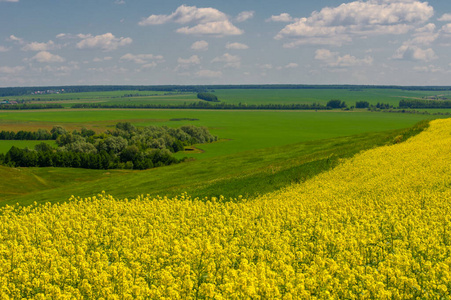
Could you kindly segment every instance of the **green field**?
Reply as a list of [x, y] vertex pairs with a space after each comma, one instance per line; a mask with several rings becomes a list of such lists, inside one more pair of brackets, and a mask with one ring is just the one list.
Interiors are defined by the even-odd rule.
[[[201, 197], [216, 195], [235, 197], [242, 194], [251, 197], [301, 181], [333, 166], [342, 158], [348, 157], [364, 149], [391, 142], [400, 134], [402, 128], [407, 128], [424, 119], [425, 115], [332, 111], [323, 112], [305, 111], [260, 111], [176, 110], [63, 110], [41, 111], [9, 111], [0, 113], [0, 130], [10, 130], [15, 127], [24, 130], [49, 129], [58, 124], [71, 130], [86, 127], [101, 131], [112, 128], [117, 122], [129, 121], [138, 126], [169, 126], [176, 127], [187, 124], [207, 127], [211, 132], [219, 137], [220, 141], [210, 144], [195, 145], [203, 153], [176, 153], [177, 157], [192, 157], [196, 160], [170, 166], [152, 169], [145, 171], [64, 169], [58, 168], [23, 168], [15, 169], [0, 167], [1, 178], [11, 178], [0, 184], [2, 204], [64, 201], [72, 195], [89, 196], [104, 190], [119, 197], [132, 197], [139, 194], [174, 195], [186, 192]], [[171, 121], [171, 119], [182, 119], [181, 121]], [[197, 119], [191, 122], [183, 119]]]
[[6, 141], [0, 140], [0, 153], [6, 153], [13, 146], [20, 148], [27, 148], [25, 147], [31, 148], [29, 149], [34, 148], [34, 146], [43, 142], [48, 143], [51, 145], [56, 147], [56, 145], [54, 141], [37, 141], [33, 140], [33, 141], [22, 140], [14, 141], [8, 140]]
[[186, 162], [180, 164], [143, 171], [66, 169], [62, 168], [14, 168], [0, 167], [1, 178], [11, 178], [2, 184], [2, 191], [0, 195], [3, 199], [2, 204], [30, 204], [34, 202], [55, 202], [67, 200], [71, 195], [90, 196], [104, 191], [122, 198], [144, 194], [173, 196], [186, 192], [200, 198], [223, 195], [227, 199], [242, 196], [249, 198], [279, 189], [294, 183], [302, 182], [336, 165], [341, 159], [349, 157], [363, 150], [399, 141], [400, 136], [405, 140], [419, 130], [392, 130], [379, 133], [368, 133], [345, 137], [341, 137], [248, 151], [227, 155]]
[[[218, 96], [219, 100], [226, 103], [237, 104], [241, 103], [250, 105], [255, 104], [306, 104], [317, 103], [325, 105], [330, 99], [338, 99], [346, 102], [349, 107], [355, 105], [356, 101], [367, 101], [374, 106], [378, 103], [388, 103], [396, 107], [401, 99], [420, 99], [431, 96], [442, 96], [450, 98], [449, 91], [424, 91], [406, 90], [394, 88], [366, 88], [362, 89], [344, 88], [332, 88], [328, 89], [216, 89], [212, 92]], [[32, 103], [58, 103], [68, 108], [77, 103], [129, 104], [175, 104], [179, 105], [184, 103], [199, 102], [195, 93], [181, 93], [153, 91], [131, 91], [95, 92], [51, 94], [37, 95], [28, 95], [13, 97], [9, 97], [10, 100], [19, 100], [32, 101]]]
[[[104, 190], [118, 197], [132, 197], [139, 194], [166, 195], [172, 196], [185, 192], [201, 197], [222, 195], [233, 198], [239, 195], [251, 197], [305, 180], [336, 165], [339, 161], [363, 150], [405, 139], [413, 133], [403, 131], [420, 121], [438, 117], [420, 114], [371, 112], [364, 110], [330, 110], [326, 111], [262, 110], [123, 109], [70, 109], [74, 103], [92, 102], [113, 103], [129, 103], [180, 104], [191, 101], [199, 101], [194, 93], [172, 93], [148, 91], [116, 91], [112, 92], [100, 92], [20, 96], [16, 99], [33, 100], [37, 103], [50, 102], [64, 104], [64, 109], [38, 110], [0, 111], [0, 130], [17, 131], [21, 130], [34, 131], [40, 128], [50, 129], [58, 124], [70, 131], [86, 127], [99, 133], [112, 128], [119, 122], [130, 122], [136, 126], [161, 126], [178, 127], [188, 124], [207, 127], [220, 140], [210, 144], [194, 145], [195, 151], [176, 152], [176, 158], [189, 157], [188, 161], [175, 165], [142, 171], [69, 169], [57, 168], [13, 168], [0, 167], [0, 176], [7, 179], [0, 183], [0, 198], [3, 204], [64, 201], [72, 195], [89, 196]], [[325, 104], [332, 99], [339, 99], [351, 106], [357, 101], [389, 103], [396, 106], [401, 98], [420, 98], [437, 94], [437, 91], [409, 91], [398, 89], [364, 89], [360, 90], [340, 89], [217, 89], [213, 92], [225, 103], [267, 104], [318, 103]], [[0, 141], [0, 153], [6, 153], [12, 145], [31, 148], [40, 141]], [[434, 112], [446, 112], [446, 110], [434, 110]]]
[[[35, 130], [39, 128], [51, 128], [56, 125], [60, 125], [69, 129], [79, 129], [84, 126], [99, 131], [110, 128], [119, 122], [129, 121], [137, 126], [147, 126], [152, 125], [178, 127], [187, 124], [207, 127], [213, 134], [218, 136], [222, 141], [211, 144], [197, 145], [206, 152], [189, 154], [196, 158], [205, 158], [226, 155], [240, 152], [330, 138], [370, 132], [375, 132], [393, 129], [406, 128], [427, 117], [422, 115], [406, 114], [391, 114], [364, 112], [344, 112], [278, 111], [253, 111], [169, 110], [74, 110], [50, 111], [26, 111], [0, 112], [0, 130], [11, 130], [11, 127], [18, 126], [22, 129]], [[199, 119], [195, 121], [169, 121], [173, 119], [184, 119], [182, 118]], [[188, 154], [178, 154], [179, 158]]]

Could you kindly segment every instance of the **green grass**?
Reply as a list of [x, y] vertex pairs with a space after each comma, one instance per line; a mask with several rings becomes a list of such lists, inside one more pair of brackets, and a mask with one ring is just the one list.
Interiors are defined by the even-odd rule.
[[[0, 130], [7, 126], [26, 123], [35, 130], [40, 127], [50, 128], [55, 125], [61, 125], [68, 128], [80, 128], [84, 126], [100, 131], [111, 128], [118, 122], [129, 121], [138, 126], [163, 125], [177, 127], [187, 124], [207, 127], [212, 133], [225, 141], [197, 146], [205, 153], [178, 154], [178, 158], [186, 155], [200, 159], [219, 156], [277, 146], [362, 133], [383, 131], [393, 129], [406, 128], [430, 116], [410, 114], [392, 114], [361, 112], [337, 112], [329, 111], [325, 112], [303, 111], [263, 111], [169, 110], [64, 110], [60, 111], [6, 112], [0, 114]], [[183, 118], [200, 119], [197, 121], [169, 121], [175, 118]]]
[[354, 106], [357, 101], [367, 101], [375, 106], [378, 102], [383, 103], [389, 103], [394, 106], [398, 106], [400, 100], [404, 98], [421, 98], [425, 96], [430, 96], [442, 93], [435, 91], [409, 91], [398, 89], [363, 89], [358, 91], [347, 89], [279, 89], [270, 89], [266, 90], [262, 89], [248, 89], [244, 90], [238, 89], [223, 90], [217, 89], [214, 93], [222, 102], [237, 104], [241, 102], [243, 104], [269, 104], [273, 103], [288, 104], [304, 103], [307, 104], [315, 102], [325, 105], [330, 99], [338, 99], [346, 102], [347, 106]]
[[[356, 101], [367, 101], [371, 104], [375, 105], [379, 102], [384, 103], [388, 103], [396, 107], [402, 98], [422, 99], [423, 97], [441, 95], [449, 96], [448, 92], [434, 91], [410, 91], [399, 89], [365, 89], [357, 90], [343, 88], [345, 89], [217, 89], [213, 92], [223, 102], [236, 104], [240, 103], [253, 104], [290, 104], [303, 103], [307, 104], [315, 102], [321, 104], [325, 104], [332, 99], [339, 99], [346, 102], [348, 106], [354, 106]], [[107, 104], [180, 104], [199, 101], [196, 96], [196, 93], [183, 93], [179, 94], [173, 93], [150, 91], [131, 91], [94, 92], [53, 94], [45, 95], [27, 95], [15, 97], [10, 97], [10, 100], [41, 100], [34, 103], [42, 103], [46, 101], [51, 101], [55, 103], [59, 103], [68, 108], [75, 103], [99, 102]], [[137, 95], [132, 97], [123, 97], [129, 94]]]
[[13, 169], [0, 167], [0, 176], [12, 179], [2, 183], [2, 204], [30, 204], [34, 202], [55, 202], [67, 200], [71, 195], [90, 196], [105, 191], [120, 198], [133, 197], [142, 194], [175, 196], [185, 191], [196, 197], [216, 196], [223, 195], [227, 198], [234, 198], [238, 196], [252, 197], [279, 189], [294, 183], [302, 182], [336, 165], [341, 159], [349, 157], [363, 150], [378, 146], [392, 143], [401, 135], [404, 140], [423, 129], [427, 123], [423, 123], [414, 130], [395, 130], [306, 142], [239, 153], [219, 157], [187, 162], [181, 164], [141, 171], [111, 171], [55, 168], [27, 168]]
[[24, 148], [29, 147], [27, 148], [33, 149], [35, 145], [39, 144], [43, 142], [44, 142], [56, 147], [56, 145], [54, 141], [39, 141], [31, 140], [33, 141], [23, 140], [0, 140], [0, 153], [5, 153], [9, 151], [12, 146], [15, 146], [19, 148]]

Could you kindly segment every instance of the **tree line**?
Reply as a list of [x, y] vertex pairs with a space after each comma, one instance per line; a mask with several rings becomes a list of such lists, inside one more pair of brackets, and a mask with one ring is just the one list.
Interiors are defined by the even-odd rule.
[[13, 104], [0, 104], [0, 110], [18, 110], [37, 109], [58, 109], [65, 108], [60, 104], [17, 104], [11, 105]]
[[399, 108], [427, 108], [431, 109], [436, 108], [438, 109], [443, 108], [451, 108], [451, 101], [447, 100], [443, 101], [435, 100], [428, 100], [408, 99], [401, 99], [399, 103]]
[[447, 86], [398, 86], [392, 85], [388, 86], [380, 85], [310, 85], [288, 84], [265, 84], [261, 85], [157, 85], [153, 86], [139, 85], [105, 85], [83, 86], [54, 86], [32, 87], [12, 87], [0, 88], [0, 97], [17, 96], [30, 94], [38, 90], [59, 90], [64, 89], [65, 93], [94, 92], [132, 90], [145, 91], [189, 92], [207, 92], [216, 89], [347, 89], [357, 91], [367, 89], [397, 89], [408, 90], [431, 91], [450, 91], [451, 87]]
[[[153, 126], [138, 128], [130, 123], [117, 123], [113, 131], [108, 130], [100, 134], [84, 128], [80, 131], [69, 132], [61, 126], [55, 126], [49, 134], [58, 146], [56, 150], [48, 143], [40, 143], [33, 149], [12, 147], [6, 154], [0, 156], [0, 164], [16, 167], [70, 167], [96, 169], [146, 169], [181, 162], [171, 154], [183, 151], [185, 146], [216, 141], [217, 137], [210, 134], [207, 128], [190, 125], [186, 125], [179, 128], [159, 127]], [[24, 136], [35, 134], [30, 132], [25, 132]]]
[[92, 103], [84, 103], [74, 104], [71, 108], [113, 108], [120, 109], [124, 108], [135, 109], [227, 109], [231, 110], [235, 109], [244, 110], [242, 109], [255, 110], [324, 110], [333, 108], [317, 103], [307, 104], [245, 104], [241, 103], [237, 104], [226, 103], [222, 102], [213, 104], [209, 102], [190, 102], [192, 103], [174, 104], [128, 104], [124, 103], [116, 104]]

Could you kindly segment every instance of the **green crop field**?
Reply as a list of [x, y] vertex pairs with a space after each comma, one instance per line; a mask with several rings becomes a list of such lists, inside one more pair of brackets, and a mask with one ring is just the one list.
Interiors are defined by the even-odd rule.
[[[206, 127], [215, 135], [219, 137], [222, 141], [211, 144], [198, 145], [205, 152], [189, 154], [191, 157], [202, 158], [220, 156], [234, 153], [303, 142], [370, 132], [375, 132], [408, 127], [428, 116], [409, 114], [391, 114], [364, 112], [339, 112], [329, 111], [325, 112], [299, 111], [256, 111], [180, 110], [130, 110], [96, 110], [26, 111], [0, 112], [0, 130], [10, 130], [15, 126], [19, 126], [21, 130], [35, 130], [40, 127], [50, 129], [57, 124], [72, 130], [85, 127], [100, 131], [110, 128], [119, 122], [129, 121], [137, 126], [148, 126], [152, 125], [178, 127], [187, 124]], [[171, 121], [171, 119], [199, 119], [196, 121]], [[177, 154], [181, 156], [188, 154]]]
[[[12, 178], [0, 184], [2, 204], [64, 201], [72, 195], [89, 196], [105, 190], [120, 197], [131, 197], [139, 194], [166, 195], [175, 195], [186, 191], [196, 196], [224, 195], [231, 198], [241, 194], [250, 197], [304, 180], [336, 164], [340, 158], [348, 157], [364, 149], [391, 142], [406, 128], [430, 116], [411, 114], [392, 114], [376, 112], [314, 111], [268, 111], [208, 110], [88, 109], [63, 109], [59, 110], [0, 111], [0, 130], [36, 130], [40, 128], [50, 129], [57, 124], [71, 130], [90, 127], [98, 132], [113, 128], [117, 122], [130, 122], [137, 126], [164, 126], [177, 127], [188, 124], [206, 127], [221, 139], [216, 143], [195, 145], [201, 151], [177, 153], [177, 157], [194, 157], [194, 161], [142, 171], [66, 169], [62, 168], [24, 168], [14, 169], [2, 167], [0, 171], [2, 178]], [[33, 147], [32, 142], [20, 141], [22, 146]], [[5, 141], [11, 146], [15, 141]]]
[[[378, 103], [387, 103], [396, 107], [401, 99], [424, 99], [425, 97], [440, 96], [447, 98], [451, 97], [448, 91], [429, 91], [407, 90], [392, 88], [366, 88], [362, 89], [350, 88], [325, 88], [323, 89], [216, 89], [212, 92], [218, 96], [219, 100], [226, 103], [237, 104], [241, 103], [250, 105], [267, 104], [306, 104], [317, 103], [325, 105], [330, 99], [338, 99], [346, 102], [349, 107], [354, 106], [357, 101], [367, 101], [374, 106]], [[9, 97], [10, 100], [19, 100], [31, 101], [31, 103], [58, 103], [68, 108], [77, 103], [127, 104], [166, 104], [179, 105], [185, 103], [199, 102], [195, 94], [191, 92], [182, 93], [172, 92], [127, 90], [129, 91], [94, 92], [52, 94], [36, 95], [26, 95], [14, 97]]]
[[[32, 131], [42, 128], [49, 130], [56, 125], [61, 125], [70, 131], [85, 128], [92, 129], [98, 133], [111, 129], [119, 122], [130, 122], [136, 126], [159, 126], [178, 127], [188, 124], [205, 127], [220, 139], [215, 143], [194, 145], [195, 151], [176, 152], [176, 158], [189, 157], [189, 161], [175, 165], [142, 171], [118, 170], [96, 170], [57, 168], [0, 168], [0, 176], [8, 179], [0, 183], [0, 198], [2, 204], [64, 201], [72, 195], [89, 196], [104, 190], [120, 197], [132, 197], [139, 194], [174, 195], [184, 192], [200, 197], [216, 195], [235, 197], [242, 194], [249, 197], [281, 188], [295, 182], [302, 181], [337, 164], [341, 158], [346, 158], [362, 150], [399, 140], [399, 136], [408, 137], [403, 131], [420, 121], [439, 117], [419, 114], [371, 112], [364, 110], [338, 110], [316, 111], [288, 110], [215, 110], [169, 109], [74, 109], [70, 107], [75, 103], [136, 104], [180, 104], [200, 101], [194, 93], [175, 93], [129, 90], [131, 91], [95, 92], [20, 96], [17, 100], [32, 100], [36, 103], [61, 103], [65, 109], [0, 111], [0, 130], [17, 131], [21, 130]], [[213, 92], [224, 103], [268, 104], [325, 103], [332, 99], [338, 99], [352, 106], [357, 101], [388, 103], [396, 106], [401, 98], [420, 98], [440, 95], [439, 91], [410, 91], [398, 89], [368, 89], [356, 90], [336, 89], [217, 89]], [[0, 153], [6, 153], [12, 145], [32, 148], [40, 141], [0, 141]], [[444, 112], [447, 110], [434, 110], [434, 112]], [[47, 141], [54, 145], [55, 141]]]

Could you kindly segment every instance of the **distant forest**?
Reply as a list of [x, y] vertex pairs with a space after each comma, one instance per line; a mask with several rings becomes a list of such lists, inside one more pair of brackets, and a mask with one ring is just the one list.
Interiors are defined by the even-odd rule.
[[447, 91], [451, 90], [451, 86], [394, 86], [372, 85], [307, 85], [285, 84], [270, 84], [266, 85], [181, 85], [106, 85], [84, 86], [69, 86], [25, 87], [10, 87], [0, 88], [0, 97], [28, 95], [37, 91], [48, 90], [60, 90], [64, 89], [64, 93], [95, 92], [132, 90], [145, 91], [187, 92], [194, 92], [196, 93], [212, 91], [216, 89], [348, 89], [352, 90], [373, 89], [398, 89], [407, 90], [430, 91]]

